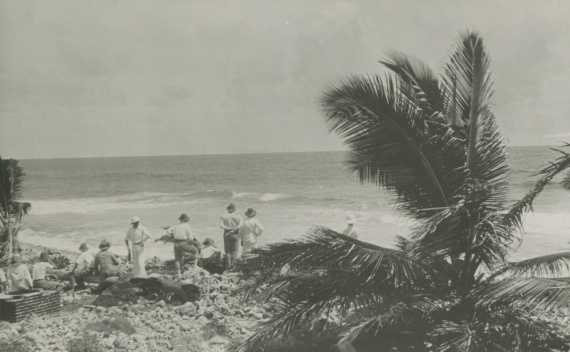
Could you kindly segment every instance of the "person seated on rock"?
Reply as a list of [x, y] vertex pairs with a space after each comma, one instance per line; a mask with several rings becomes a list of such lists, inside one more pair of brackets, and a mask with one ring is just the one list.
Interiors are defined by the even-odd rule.
[[55, 266], [49, 262], [49, 257], [48, 253], [44, 251], [40, 253], [39, 262], [35, 263], [32, 269], [33, 287], [48, 290], [56, 290], [58, 291], [62, 289], [64, 285], [62, 283], [55, 281], [50, 281], [46, 279], [46, 273], [49, 269], [53, 270]]
[[33, 281], [27, 266], [22, 263], [22, 258], [18, 255], [13, 255], [11, 260], [12, 264], [7, 270], [7, 275], [9, 290], [16, 291], [22, 291], [31, 290], [33, 287]]
[[202, 259], [206, 259], [211, 257], [213, 253], [221, 251], [214, 244], [214, 240], [210, 238], [206, 238], [203, 243], [203, 246], [200, 254]]
[[82, 243], [79, 248], [79, 250], [81, 253], [76, 260], [73, 267], [72, 271], [68, 273], [63, 277], [68, 280], [69, 280], [71, 289], [73, 292], [76, 288], [80, 290], [86, 288], [84, 281], [85, 278], [93, 274], [94, 258], [93, 254], [89, 252], [89, 248], [86, 243]]
[[2, 269], [1, 267], [0, 270], [0, 292], [8, 291], [7, 290], [7, 286], [8, 284], [5, 273]]
[[100, 251], [95, 256], [93, 266], [93, 274], [99, 277], [101, 283], [109, 277], [118, 275], [119, 266], [121, 262], [117, 255], [109, 251], [111, 244], [107, 240], [103, 240], [99, 246]]

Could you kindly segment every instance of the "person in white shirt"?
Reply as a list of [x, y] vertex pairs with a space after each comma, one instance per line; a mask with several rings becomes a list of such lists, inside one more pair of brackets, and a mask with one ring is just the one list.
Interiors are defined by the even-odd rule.
[[18, 255], [12, 255], [12, 264], [7, 270], [7, 275], [9, 290], [16, 291], [25, 290], [29, 290], [33, 288], [33, 283], [32, 278], [28, 269], [26, 265], [22, 263], [22, 258]]
[[33, 265], [32, 270], [33, 288], [39, 288], [49, 290], [60, 290], [63, 288], [63, 284], [59, 282], [55, 281], [50, 281], [46, 279], [46, 271], [54, 269], [54, 265], [49, 262], [49, 256], [47, 252], [41, 252], [40, 254], [39, 261]]
[[215, 252], [220, 252], [220, 251], [214, 244], [214, 240], [210, 238], [206, 238], [203, 243], [203, 245], [201, 251], [201, 258], [203, 259], [207, 259], [211, 257]]
[[246, 255], [258, 246], [258, 237], [263, 233], [263, 228], [256, 218], [255, 220], [256, 212], [253, 208], [249, 208], [244, 215], [247, 217], [243, 222], [242, 226], [240, 229], [240, 236], [242, 247], [243, 245], [242, 255]]
[[[141, 220], [135, 215], [131, 220], [131, 226], [128, 230], [126, 235], [125, 240], [129, 255], [132, 259], [133, 263], [133, 273], [134, 277], [147, 277], [145, 266], [145, 254], [144, 256], [145, 243], [150, 237], [150, 233], [146, 228], [139, 224]], [[129, 240], [132, 244], [132, 252], [129, 246]]]
[[175, 265], [179, 278], [181, 275], [185, 256], [189, 256], [193, 261], [195, 267], [197, 267], [198, 254], [199, 250], [198, 247], [199, 243], [194, 235], [190, 226], [188, 223], [189, 219], [188, 214], [182, 213], [178, 219], [180, 222], [179, 224], [171, 227], [167, 230], [167, 233], [173, 236], [174, 242], [174, 249]]
[[357, 239], [360, 235], [360, 229], [359, 229], [353, 225], [357, 222], [355, 216], [351, 214], [347, 214], [346, 217], [347, 228], [344, 230], [342, 234], [349, 237]]
[[76, 260], [76, 261], [72, 270], [69, 274], [69, 279], [72, 291], [76, 289], [76, 282], [77, 284], [77, 289], [81, 289], [85, 288], [85, 285], [83, 279], [93, 273], [94, 255], [88, 251], [89, 249], [86, 243], [82, 243], [78, 249], [81, 253]]

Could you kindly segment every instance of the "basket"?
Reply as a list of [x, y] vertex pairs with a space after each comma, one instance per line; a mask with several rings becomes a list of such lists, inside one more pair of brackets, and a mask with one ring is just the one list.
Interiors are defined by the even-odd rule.
[[56, 291], [34, 291], [36, 292], [24, 293], [19, 293], [0, 295], [0, 321], [19, 322], [23, 320], [28, 316], [33, 314], [38, 315], [51, 314], [60, 312], [62, 308], [62, 304], [60, 292]]

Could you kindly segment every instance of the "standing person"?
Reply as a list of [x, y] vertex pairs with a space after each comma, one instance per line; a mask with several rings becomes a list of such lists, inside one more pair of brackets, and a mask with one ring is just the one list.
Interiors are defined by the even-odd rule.
[[226, 269], [231, 269], [235, 263], [238, 255], [239, 247], [239, 230], [243, 224], [241, 216], [235, 214], [236, 206], [232, 203], [227, 206], [228, 213], [221, 215], [220, 226], [224, 231], [223, 237], [224, 241], [224, 248], [226, 255]]
[[360, 235], [360, 229], [359, 229], [353, 225], [357, 222], [355, 216], [351, 214], [347, 214], [346, 217], [347, 228], [344, 230], [342, 234], [349, 237], [357, 239]]
[[100, 284], [107, 278], [111, 276], [116, 276], [118, 273], [119, 266], [121, 262], [119, 258], [113, 253], [109, 251], [111, 244], [107, 240], [103, 240], [99, 246], [100, 251], [95, 255], [94, 262], [94, 269], [93, 274], [100, 277]]
[[263, 228], [256, 218], [255, 220], [256, 212], [253, 208], [249, 208], [244, 215], [248, 218], [242, 222], [243, 224], [240, 230], [240, 235], [242, 246], [243, 246], [242, 255], [245, 255], [250, 252], [258, 246], [258, 236], [262, 236]]
[[22, 263], [22, 258], [18, 255], [12, 255], [12, 264], [7, 270], [7, 274], [8, 284], [10, 289], [16, 291], [25, 290], [29, 290], [33, 288], [33, 283], [32, 278], [28, 269], [26, 265]]
[[38, 288], [49, 290], [55, 290], [59, 291], [63, 288], [63, 284], [59, 282], [46, 280], [46, 273], [48, 269], [54, 269], [54, 265], [49, 262], [49, 256], [47, 252], [41, 252], [40, 254], [39, 261], [33, 265], [32, 271], [33, 287]]
[[182, 213], [178, 219], [180, 222], [179, 224], [171, 227], [167, 230], [167, 233], [173, 236], [174, 242], [174, 247], [175, 265], [179, 278], [181, 275], [184, 262], [184, 258], [186, 253], [193, 255], [194, 267], [197, 266], [198, 247], [199, 243], [194, 235], [190, 226], [188, 223], [189, 219], [188, 214]]
[[78, 257], [71, 272], [69, 275], [69, 279], [72, 290], [74, 290], [77, 282], [77, 288], [80, 289], [86, 288], [83, 279], [93, 273], [94, 257], [92, 253], [88, 252], [89, 248], [86, 243], [82, 243], [78, 249], [82, 252]]
[[[125, 242], [128, 250], [129, 257], [131, 257], [133, 262], [133, 273], [134, 277], [145, 277], [147, 276], [145, 268], [145, 254], [144, 256], [145, 243], [150, 237], [150, 233], [146, 228], [139, 224], [141, 220], [135, 215], [131, 220], [131, 226], [128, 230], [125, 238]], [[130, 240], [132, 244], [132, 253], [129, 244]]]

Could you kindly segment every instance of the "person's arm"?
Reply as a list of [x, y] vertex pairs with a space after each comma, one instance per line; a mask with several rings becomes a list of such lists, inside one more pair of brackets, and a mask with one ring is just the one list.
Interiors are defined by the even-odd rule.
[[241, 216], [239, 216], [239, 222], [236, 228], [237, 229], [241, 229], [243, 225], [243, 220]]
[[147, 240], [151, 238], [150, 232], [145, 228], [143, 228], [143, 238], [141, 242], [143, 243], [147, 241]]
[[259, 222], [260, 221], [255, 222], [257, 223], [257, 230], [256, 232], [257, 236], [261, 236], [263, 232], [263, 230], [264, 230], [262, 226]]
[[222, 228], [224, 230], [228, 230], [229, 228], [225, 226], [223, 219], [223, 217], [221, 217], [220, 220], [220, 228]]
[[116, 254], [112, 254], [111, 258], [114, 264], [116, 265], [120, 265], [121, 263], [121, 262], [117, 255]]
[[29, 271], [27, 267], [25, 265], [24, 268], [25, 280], [28, 285], [30, 289], [33, 288], [33, 281]]
[[98, 275], [99, 269], [99, 257], [100, 256], [96, 255], [93, 263], [94, 269], [93, 273], [94, 275]]
[[186, 237], [188, 241], [192, 241], [196, 238], [195, 237], [192, 231], [190, 226], [188, 225], [186, 229]]

